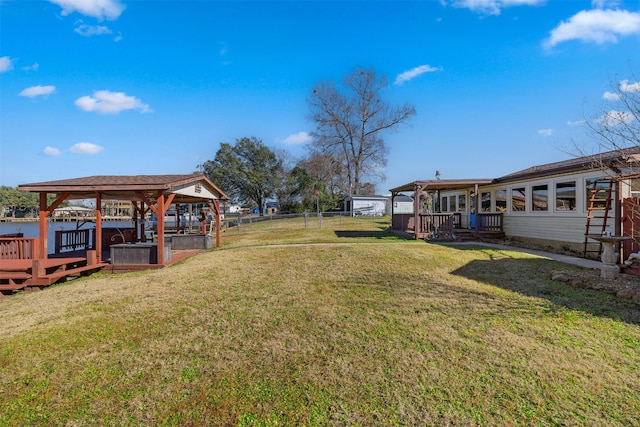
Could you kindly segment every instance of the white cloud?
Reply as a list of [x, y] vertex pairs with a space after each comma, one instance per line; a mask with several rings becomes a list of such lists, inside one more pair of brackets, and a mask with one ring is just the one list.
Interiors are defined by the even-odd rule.
[[104, 19], [113, 20], [118, 18], [125, 8], [118, 0], [49, 0], [50, 2], [58, 5], [63, 9], [62, 14], [67, 15], [76, 12], [86, 16], [90, 16], [100, 20]]
[[581, 120], [572, 121], [568, 121], [565, 123], [569, 126], [580, 126], [585, 124], [585, 120], [581, 119]]
[[620, 99], [620, 95], [614, 92], [606, 91], [603, 95], [603, 99], [607, 101], [616, 101]]
[[91, 112], [95, 111], [104, 114], [117, 114], [122, 111], [126, 110], [137, 109], [144, 113], [151, 112], [150, 107], [139, 99], [133, 96], [128, 96], [122, 92], [112, 92], [105, 90], [101, 90], [93, 92], [93, 96], [84, 96], [77, 99], [75, 103], [78, 107], [85, 111]]
[[592, 0], [592, 6], [595, 8], [599, 8], [601, 9], [606, 8], [613, 8], [618, 7], [621, 3], [621, 1], [617, 0]]
[[0, 57], [0, 72], [2, 72], [9, 71], [13, 69], [13, 62], [9, 56], [2, 56], [4, 57]]
[[541, 129], [537, 131], [538, 134], [545, 137], [550, 137], [553, 133], [553, 129], [549, 128], [545, 128], [547, 129]]
[[80, 20], [74, 30], [76, 33], [82, 36], [87, 37], [98, 35], [111, 34], [112, 32], [108, 27], [100, 25], [96, 26], [84, 24]]
[[38, 71], [39, 69], [39, 65], [38, 63], [34, 63], [34, 64], [30, 66], [26, 66], [21, 69], [24, 71]]
[[600, 125], [611, 128], [632, 123], [635, 119], [635, 115], [630, 112], [621, 111], [615, 110], [611, 110], [598, 119], [596, 120]]
[[46, 146], [43, 151], [44, 154], [48, 156], [59, 156], [61, 153], [62, 152], [58, 149], [54, 147]]
[[[517, 6], [537, 6], [545, 3], [547, 0], [453, 0], [449, 1], [453, 7], [460, 8], [466, 8], [478, 13], [489, 15], [499, 15], [502, 9]], [[441, 1], [441, 3], [446, 4], [446, 1]]]
[[594, 42], [598, 44], [611, 43], [616, 43], [619, 36], [628, 36], [634, 34], [640, 35], [640, 12], [631, 12], [624, 10], [607, 10], [596, 9], [587, 11], [581, 11], [566, 21], [561, 22], [556, 28], [552, 30], [550, 36], [543, 44], [547, 47], [552, 47], [562, 42], [573, 40], [580, 40], [584, 42]]
[[228, 52], [229, 49], [228, 48], [227, 44], [223, 42], [218, 42], [219, 48], [218, 52], [219, 56], [225, 56]]
[[288, 137], [281, 141], [284, 143], [290, 145], [294, 145], [303, 144], [308, 142], [311, 141], [311, 136], [306, 132], [297, 132], [299, 133], [289, 135]]
[[40, 85], [36, 86], [33, 86], [25, 89], [20, 92], [18, 96], [24, 96], [28, 97], [33, 98], [37, 96], [47, 96], [55, 92], [55, 86], [51, 85], [45, 86]]
[[395, 85], [401, 85], [405, 82], [409, 81], [414, 78], [428, 72], [434, 72], [439, 71], [442, 69], [437, 67], [432, 67], [428, 65], [421, 65], [410, 70], [405, 71], [397, 76], [394, 82]]
[[640, 93], [640, 82], [638, 82], [630, 84], [628, 80], [624, 80], [620, 82], [620, 90], [624, 92], [635, 92]]
[[70, 150], [71, 152], [79, 154], [96, 154], [100, 152], [104, 149], [103, 147], [92, 143], [86, 142], [81, 142], [72, 146]]

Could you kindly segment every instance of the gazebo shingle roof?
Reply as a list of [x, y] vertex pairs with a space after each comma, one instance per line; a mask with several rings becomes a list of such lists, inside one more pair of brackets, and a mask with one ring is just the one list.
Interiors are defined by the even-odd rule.
[[170, 175], [132, 175], [128, 176], [112, 175], [103, 175], [34, 183], [20, 185], [18, 188], [23, 191], [55, 193], [72, 193], [72, 198], [78, 198], [100, 192], [126, 199], [126, 193], [139, 192], [169, 192], [183, 186], [200, 182], [210, 188], [220, 200], [226, 200], [230, 198], [203, 174], [172, 174]]

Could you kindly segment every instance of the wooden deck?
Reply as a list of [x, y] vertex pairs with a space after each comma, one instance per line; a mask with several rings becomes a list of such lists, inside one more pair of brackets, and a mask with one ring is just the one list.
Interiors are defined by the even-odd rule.
[[419, 214], [417, 220], [415, 214], [395, 214], [392, 218], [392, 226], [390, 231], [395, 234], [410, 239], [423, 239], [429, 241], [454, 241], [488, 239], [503, 239], [505, 235], [502, 224], [502, 213], [482, 213], [477, 215], [478, 224], [468, 228], [462, 228], [461, 213], [429, 213], [427, 214]]
[[21, 290], [39, 289], [69, 278], [83, 276], [102, 269], [108, 264], [101, 262], [89, 262], [87, 257], [63, 257], [58, 258], [34, 259], [4, 259], [0, 260], [0, 292], [4, 294], [11, 293]]
[[109, 257], [109, 251], [103, 251], [103, 259], [97, 260], [97, 250], [84, 249], [61, 252], [56, 248], [56, 253], [49, 254], [47, 258], [39, 257], [37, 246], [37, 239], [17, 237], [5, 237], [0, 239], [0, 297], [24, 290], [37, 290], [68, 279], [87, 275], [99, 271], [104, 271], [113, 273], [161, 268], [174, 264], [194, 255], [206, 251], [201, 249], [188, 249], [171, 251], [171, 259], [161, 264], [111, 264]]

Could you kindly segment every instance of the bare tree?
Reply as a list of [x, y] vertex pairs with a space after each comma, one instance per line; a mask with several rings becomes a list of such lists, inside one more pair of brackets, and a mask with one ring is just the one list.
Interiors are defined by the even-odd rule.
[[[599, 153], [588, 157], [592, 162], [593, 167], [607, 172], [612, 179], [624, 181], [630, 185], [631, 194], [640, 191], [640, 82], [631, 72], [632, 80], [625, 79], [618, 82], [610, 81], [611, 91], [605, 92], [602, 107], [594, 118], [585, 120], [586, 129], [594, 138], [598, 145]], [[625, 219], [623, 233], [632, 236], [636, 242], [640, 242], [640, 232], [637, 227], [640, 222], [640, 202], [638, 198], [630, 197], [623, 200], [622, 213]], [[631, 251], [637, 251], [638, 246], [633, 246]]]
[[388, 85], [385, 76], [378, 77], [373, 70], [356, 69], [343, 78], [344, 93], [339, 90], [333, 82], [320, 82], [313, 90], [308, 102], [310, 110], [309, 119], [316, 124], [316, 130], [312, 134], [311, 152], [329, 156], [335, 161], [343, 165], [346, 172], [347, 185], [354, 195], [360, 194], [364, 178], [368, 177], [383, 176], [382, 170], [386, 165], [388, 149], [381, 135], [383, 131], [392, 130], [416, 114], [415, 108], [408, 103], [400, 107], [389, 107], [381, 98], [381, 91]]
[[606, 166], [612, 167], [615, 172], [621, 175], [627, 175], [640, 172], [640, 81], [632, 75], [633, 82], [627, 79], [617, 82], [611, 81], [611, 91], [605, 92], [603, 105], [595, 117], [585, 120], [585, 126], [598, 144], [599, 152], [610, 152], [617, 161], [613, 164], [609, 162]]

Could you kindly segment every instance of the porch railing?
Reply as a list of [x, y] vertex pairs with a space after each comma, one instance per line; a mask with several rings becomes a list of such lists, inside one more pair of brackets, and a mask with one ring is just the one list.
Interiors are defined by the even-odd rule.
[[37, 259], [37, 238], [21, 238], [9, 237], [7, 238], [0, 238], [0, 259], [4, 260], [19, 259]]
[[421, 231], [425, 233], [433, 233], [437, 234], [448, 233], [452, 233], [455, 228], [461, 228], [461, 213], [431, 213], [429, 214], [420, 214], [421, 227]]
[[503, 231], [503, 213], [479, 213], [478, 216], [478, 231]]
[[55, 253], [57, 254], [65, 252], [80, 250], [87, 250], [93, 248], [93, 229], [84, 229], [80, 230], [63, 230], [55, 231]]

